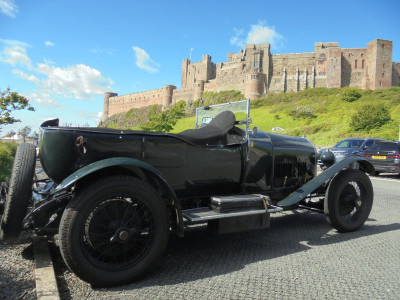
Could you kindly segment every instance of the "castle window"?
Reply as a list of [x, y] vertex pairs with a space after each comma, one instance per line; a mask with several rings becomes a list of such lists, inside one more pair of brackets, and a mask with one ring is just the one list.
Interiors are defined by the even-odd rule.
[[364, 69], [365, 63], [364, 58], [362, 61], [362, 69]]
[[326, 58], [325, 54], [320, 54], [319, 58], [321, 59], [325, 59]]
[[384, 77], [384, 73], [382, 73], [382, 77]]
[[256, 54], [254, 54], [254, 68], [261, 68], [260, 54], [258, 53]]
[[361, 54], [361, 57], [365, 56], [363, 55], [365, 54]]
[[385, 68], [385, 63], [383, 63], [383, 68]]
[[383, 49], [385, 45], [383, 43], [382, 45], [382, 49]]
[[251, 75], [251, 79], [258, 79], [258, 75]]
[[319, 72], [320, 77], [321, 76], [325, 76], [326, 74], [326, 72]]
[[275, 79], [275, 83], [280, 83], [280, 79]]
[[322, 60], [318, 61], [319, 66], [320, 65], [323, 65], [324, 63], [324, 61], [320, 61]]
[[355, 63], [355, 69], [357, 69], [358, 60], [356, 58]]
[[282, 74], [279, 72], [277, 72], [277, 76], [280, 76]]

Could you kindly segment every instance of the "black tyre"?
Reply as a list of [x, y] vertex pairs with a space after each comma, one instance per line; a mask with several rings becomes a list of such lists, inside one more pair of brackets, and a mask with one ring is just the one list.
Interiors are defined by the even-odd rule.
[[346, 169], [335, 176], [327, 189], [324, 206], [325, 215], [329, 224], [340, 232], [348, 232], [357, 230], [364, 224], [368, 217], [372, 208], [373, 200], [373, 188], [369, 178], [363, 171], [352, 169]]
[[59, 232], [61, 254], [68, 267], [83, 280], [97, 287], [106, 287], [124, 284], [140, 278], [154, 266], [163, 254], [168, 241], [169, 234], [168, 215], [165, 203], [147, 183], [130, 176], [111, 176], [99, 180], [93, 184], [81, 189], [68, 205], [62, 216]]
[[374, 174], [374, 176], [379, 176], [381, 172], [379, 171], [375, 171]]
[[0, 238], [7, 241], [13, 241], [18, 238], [22, 230], [22, 222], [26, 215], [29, 202], [32, 198], [32, 189], [36, 158], [36, 154], [35, 145], [28, 143], [21, 143], [18, 147], [15, 156], [8, 188], [8, 192], [4, 206], [4, 213], [1, 220], [0, 233]]

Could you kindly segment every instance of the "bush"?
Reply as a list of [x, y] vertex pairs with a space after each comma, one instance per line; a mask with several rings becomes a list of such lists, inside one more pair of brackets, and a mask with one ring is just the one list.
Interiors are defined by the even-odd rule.
[[357, 89], [353, 88], [344, 88], [341, 94], [341, 100], [348, 102], [353, 102], [357, 100], [362, 96], [361, 92]]
[[0, 162], [1, 160], [0, 169], [0, 182], [4, 182], [7, 181], [10, 175], [12, 167], [13, 162], [18, 144], [15, 142], [0, 142]]
[[382, 104], [376, 105], [365, 105], [361, 107], [358, 111], [351, 116], [350, 127], [355, 131], [359, 131], [364, 130], [368, 131], [372, 129], [376, 129], [391, 121], [390, 113], [387, 107]]
[[179, 101], [179, 102], [169, 108], [169, 109], [157, 114], [154, 110], [150, 114], [149, 120], [145, 125], [141, 125], [141, 129], [147, 131], [170, 132], [176, 124], [179, 119], [185, 116], [185, 112], [186, 102], [184, 101]]
[[314, 110], [310, 108], [301, 106], [297, 107], [296, 108], [296, 109], [291, 111], [289, 114], [293, 119], [294, 120], [302, 118], [316, 118], [316, 116], [314, 114]]

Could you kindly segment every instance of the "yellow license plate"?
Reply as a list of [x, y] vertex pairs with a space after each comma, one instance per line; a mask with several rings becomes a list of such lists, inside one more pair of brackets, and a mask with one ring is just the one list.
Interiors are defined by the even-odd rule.
[[375, 159], [386, 159], [386, 156], [381, 156], [373, 155], [372, 158]]

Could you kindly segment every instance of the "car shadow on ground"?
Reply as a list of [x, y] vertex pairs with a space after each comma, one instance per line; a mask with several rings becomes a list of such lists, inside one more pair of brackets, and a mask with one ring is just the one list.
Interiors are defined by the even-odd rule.
[[[313, 248], [327, 245], [340, 243], [360, 238], [400, 229], [400, 223], [396, 223], [384, 225], [373, 225], [377, 221], [370, 218], [358, 231], [347, 233], [339, 233], [327, 224], [324, 215], [308, 211], [299, 210], [274, 214], [271, 218], [271, 225], [269, 229], [220, 235], [213, 234], [207, 231], [205, 224], [186, 228], [184, 239], [171, 235], [167, 248], [158, 266], [141, 280], [124, 286], [106, 289], [110, 291], [117, 291], [135, 289], [146, 287], [173, 285], [180, 284], [217, 276], [231, 273], [243, 269], [246, 265], [262, 261], [271, 260], [284, 256], [307, 251]], [[89, 285], [80, 280], [68, 270], [62, 259], [59, 249], [50, 239], [50, 246], [60, 293], [62, 299], [70, 299], [71, 278], [73, 278], [73, 285]]]
[[113, 288], [109, 290], [134, 289], [151, 286], [173, 285], [217, 276], [234, 272], [243, 268], [247, 265], [261, 261], [270, 260], [283, 256], [309, 250], [314, 247], [329, 245], [400, 229], [400, 223], [385, 225], [373, 225], [374, 220], [370, 219], [362, 228], [355, 232], [345, 233], [339, 233], [328, 225], [323, 215], [306, 211], [285, 212], [271, 219], [271, 225], [269, 229], [239, 233], [220, 235], [215, 235], [208, 232], [205, 226], [199, 226], [187, 230], [183, 239], [171, 236], [168, 246], [162, 259], [157, 268], [140, 281], [121, 287]]

